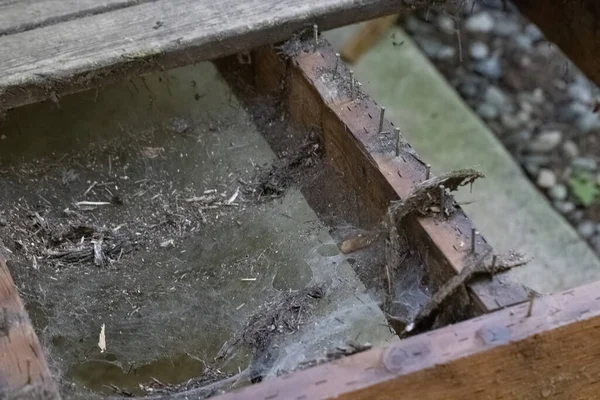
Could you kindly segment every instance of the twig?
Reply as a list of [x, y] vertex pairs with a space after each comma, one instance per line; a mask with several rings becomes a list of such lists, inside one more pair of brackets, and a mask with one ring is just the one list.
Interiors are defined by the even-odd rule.
[[482, 276], [492, 276], [526, 264], [532, 259], [522, 255], [514, 254], [502, 258], [498, 257], [500, 260], [487, 265], [484, 261], [491, 252], [487, 252], [486, 254], [478, 259], [472, 264], [467, 266], [457, 275], [451, 278], [446, 282], [422, 308], [412, 322], [407, 325], [403, 334], [413, 334], [429, 329], [446, 302], [459, 288], [476, 278]]
[[93, 188], [99, 183], [96, 181], [94, 181], [88, 188], [84, 193], [83, 196], [84, 197], [88, 194], [89, 194], [92, 189], [93, 191]]

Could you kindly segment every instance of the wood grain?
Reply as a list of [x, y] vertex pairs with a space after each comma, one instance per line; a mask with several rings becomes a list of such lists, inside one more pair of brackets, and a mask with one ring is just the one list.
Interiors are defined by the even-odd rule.
[[600, 43], [600, 3], [596, 0], [550, 0], [542, 2], [535, 0], [514, 0], [513, 3], [518, 7], [520, 11], [539, 27], [548, 39], [556, 44], [591, 80], [600, 85]]
[[50, 25], [69, 20], [110, 11], [153, 0], [0, 0], [0, 35], [5, 35]]
[[0, 255], [0, 399], [31, 399], [48, 400], [60, 398], [47, 365], [44, 354], [18, 293], [4, 259]]
[[600, 330], [600, 281], [585, 286], [536, 300], [533, 304], [531, 315], [527, 315], [529, 303], [511, 307], [481, 317], [404, 340], [392, 345], [375, 349], [303, 371], [298, 372], [217, 397], [218, 400], [256, 399], [265, 400], [337, 399], [356, 400], [400, 399], [406, 400], [471, 399], [514, 399], [525, 400], [542, 399], [587, 400], [596, 399], [600, 389], [600, 342], [597, 338]]
[[[340, 64], [335, 80], [331, 78], [336, 64], [334, 51], [324, 40], [318, 52], [305, 52], [285, 63], [278, 58], [271, 49], [261, 49], [253, 53], [253, 67], [255, 87], [265, 95], [285, 97], [288, 107], [288, 113], [291, 121], [310, 130], [314, 127], [320, 127], [323, 142], [328, 158], [354, 191], [361, 194], [364, 207], [359, 216], [367, 221], [377, 220], [382, 221], [392, 200], [407, 197], [412, 191], [414, 184], [425, 179], [426, 165], [411, 151], [410, 145], [405, 144], [399, 157], [395, 156], [395, 142], [390, 134], [377, 134], [381, 107], [363, 93], [352, 99], [349, 93], [348, 69]], [[475, 255], [469, 252], [470, 237], [473, 224], [459, 207], [455, 207], [451, 218], [444, 220], [437, 218], [409, 218], [404, 227], [409, 234], [409, 239], [424, 255], [428, 276], [433, 287], [439, 287], [452, 276], [458, 273], [479, 256], [492, 250], [482, 235], [477, 238], [477, 251]], [[487, 312], [529, 300], [529, 291], [521, 285], [511, 281], [506, 276], [498, 276], [491, 279], [483, 279], [469, 285], [471, 296], [480, 311]], [[467, 317], [473, 311], [465, 309], [463, 315], [449, 315], [448, 320]], [[385, 119], [383, 130], [389, 132], [393, 130], [392, 124]]]
[[0, 36], [0, 47], [3, 53], [0, 63], [0, 110], [50, 98], [56, 98], [64, 94], [93, 87], [124, 77], [228, 55], [286, 39], [293, 33], [316, 24], [323, 30], [399, 12], [402, 4], [395, 0], [250, 0], [246, 1], [232, 0], [211, 1], [207, 0], [159, 0], [13, 34]]

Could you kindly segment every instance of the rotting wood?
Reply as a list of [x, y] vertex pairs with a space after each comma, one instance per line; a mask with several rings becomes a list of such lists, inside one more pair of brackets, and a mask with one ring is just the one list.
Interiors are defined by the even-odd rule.
[[154, 1], [156, 0], [35, 0], [0, 0], [0, 35], [7, 35], [54, 24], [78, 18], [124, 8], [144, 2]]
[[528, 317], [529, 303], [521, 304], [454, 325], [406, 339], [389, 346], [377, 348], [220, 396], [215, 400], [260, 399], [327, 399], [365, 400], [401, 398], [405, 400], [470, 399], [504, 398], [509, 399], [596, 399], [600, 389], [600, 343], [597, 338], [600, 327], [600, 281], [585, 286], [537, 299]]
[[323, 30], [395, 13], [404, 5], [396, 0], [253, 0], [242, 2], [238, 0], [224, 0], [217, 2], [205, 0], [158, 0], [108, 12], [58, 23], [18, 33], [0, 36], [2, 55], [0, 62], [0, 110], [14, 107], [50, 98], [56, 101], [62, 95], [94, 87], [125, 77], [229, 55], [286, 39], [293, 33], [316, 24]]
[[552, 0], [541, 2], [537, 0], [512, 0], [519, 10], [542, 30], [548, 40], [553, 42], [592, 80], [600, 86], [600, 59], [598, 55], [600, 51], [600, 4], [597, 0]]
[[32, 326], [11, 276], [5, 261], [0, 254], [0, 399], [19, 399], [52, 400], [59, 399], [60, 397], [47, 365], [44, 353]]
[[[324, 40], [318, 52], [305, 52], [285, 62], [281, 61], [273, 49], [260, 49], [253, 53], [254, 80], [257, 88], [264, 95], [285, 96], [288, 100], [288, 113], [292, 122], [308, 128], [320, 126], [324, 146], [329, 158], [351, 186], [365, 197], [365, 208], [363, 215], [384, 219], [391, 201], [407, 198], [417, 184], [425, 180], [426, 166], [405, 142], [399, 157], [395, 156], [395, 139], [388, 133], [378, 134], [380, 107], [364, 93], [355, 94], [353, 99], [349, 92], [348, 69], [340, 64], [334, 80], [332, 76], [336, 63], [334, 50]], [[469, 250], [470, 236], [473, 225], [457, 204], [453, 202], [451, 216], [446, 219], [412, 216], [406, 219], [405, 227], [413, 236], [413, 243], [421, 243], [427, 259], [428, 275], [435, 287], [441, 287], [448, 279], [457, 274], [477, 256], [492, 250], [481, 235], [476, 240], [477, 252], [473, 255]], [[529, 290], [501, 275], [495, 277], [482, 279], [467, 285], [476, 305], [485, 312], [527, 301], [529, 297]], [[386, 120], [383, 127], [383, 132], [393, 132], [392, 125]]]

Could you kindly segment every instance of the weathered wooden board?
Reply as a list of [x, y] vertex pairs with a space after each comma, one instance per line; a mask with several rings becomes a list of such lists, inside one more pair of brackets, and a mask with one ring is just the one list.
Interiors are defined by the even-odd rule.
[[58, 23], [73, 19], [114, 10], [145, 2], [153, 1], [155, 0], [0, 0], [0, 35], [10, 34]]
[[597, 337], [600, 327], [600, 281], [588, 285], [509, 308], [468, 321], [407, 339], [386, 347], [373, 349], [353, 356], [258, 384], [240, 391], [220, 396], [220, 400], [250, 399], [291, 400], [336, 398], [358, 400], [394, 399], [413, 400], [462, 399], [587, 399], [596, 399], [600, 390], [600, 342]]
[[596, 0], [554, 0], [541, 2], [537, 0], [512, 0], [519, 10], [540, 28], [549, 40], [555, 43], [591, 80], [600, 85], [600, 43], [600, 3]]
[[56, 99], [63, 94], [93, 87], [122, 77], [228, 55], [285, 39], [298, 30], [311, 27], [315, 22], [322, 30], [398, 12], [403, 5], [396, 0], [226, 0], [159, 0], [98, 14], [66, 21], [14, 34], [0, 36], [2, 55], [0, 59], [0, 110], [50, 98]]
[[51, 400], [60, 398], [47, 365], [44, 354], [18, 293], [4, 259], [0, 256], [0, 399], [36, 399]]

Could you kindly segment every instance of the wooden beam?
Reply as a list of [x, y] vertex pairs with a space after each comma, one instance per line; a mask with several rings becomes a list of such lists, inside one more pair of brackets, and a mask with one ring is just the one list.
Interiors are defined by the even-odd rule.
[[588, 285], [535, 300], [532, 304], [522, 304], [455, 325], [403, 340], [395, 344], [372, 350], [275, 379], [218, 397], [216, 400], [259, 399], [281, 400], [320, 399], [368, 400], [389, 399], [416, 400], [459, 399], [590, 399], [596, 399], [600, 390], [600, 339], [600, 281]]
[[47, 365], [44, 353], [32, 326], [11, 276], [5, 261], [0, 254], [0, 399], [28, 399], [51, 400], [59, 399], [60, 397]]
[[[395, 138], [389, 133], [394, 129], [389, 121], [384, 120], [383, 129], [386, 133], [378, 134], [381, 107], [363, 93], [356, 94], [353, 99], [349, 91], [348, 69], [340, 64], [334, 79], [333, 71], [336, 65], [335, 52], [324, 40], [318, 52], [304, 52], [292, 58], [286, 63], [279, 58], [272, 49], [261, 49], [254, 52], [252, 57], [253, 79], [254, 87], [263, 94], [287, 99], [289, 119], [309, 131], [319, 126], [328, 157], [346, 181], [361, 198], [361, 202], [365, 204], [364, 216], [381, 222], [386, 214], [390, 201], [405, 198], [411, 193], [415, 184], [424, 180], [426, 175], [426, 167], [407, 143], [403, 145], [398, 157], [395, 153]], [[473, 224], [457, 204], [451, 218], [409, 218], [405, 227], [410, 240], [422, 252], [428, 275], [433, 287], [438, 287], [462, 270], [477, 257], [492, 251], [482, 235], [476, 239], [477, 252], [475, 256], [469, 252]], [[529, 294], [528, 289], [502, 276], [473, 283], [468, 287], [479, 310], [485, 312], [527, 301]], [[450, 316], [449, 320], [465, 318], [469, 315], [467, 303], [457, 309], [458, 315]]]
[[554, 42], [591, 80], [600, 85], [600, 43], [600, 3], [596, 0], [579, 0], [575, 1], [557, 0], [540, 1], [536, 0], [513, 0], [513, 2], [525, 16], [526, 16], [542, 30], [548, 40]]
[[229, 55], [286, 39], [293, 33], [316, 24], [323, 30], [395, 13], [404, 6], [396, 0], [220, 0], [158, 0], [120, 9], [66, 21], [18, 33], [0, 36], [0, 47], [2, 54], [0, 61], [0, 110], [51, 98], [56, 101], [62, 95], [94, 87], [125, 77]]

